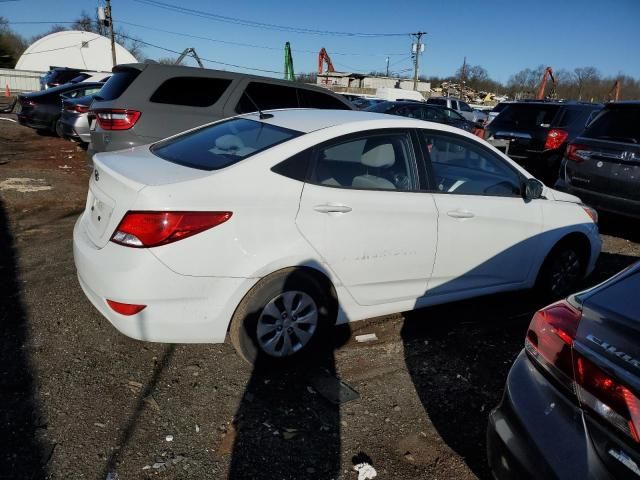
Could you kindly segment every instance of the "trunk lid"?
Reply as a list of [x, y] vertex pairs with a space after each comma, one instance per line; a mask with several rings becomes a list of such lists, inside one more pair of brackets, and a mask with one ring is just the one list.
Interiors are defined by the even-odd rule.
[[[640, 269], [637, 265], [626, 272], [577, 297], [582, 303], [582, 317], [576, 335], [574, 346], [576, 352], [601, 369], [611, 379], [616, 383], [623, 386], [640, 398], [640, 298], [637, 294], [640, 289]], [[628, 460], [640, 467], [640, 444], [624, 433], [614, 428], [595, 413], [585, 414], [585, 423], [598, 453], [607, 466], [614, 472], [620, 473], [615, 478], [624, 478], [630, 476]]]
[[91, 175], [86, 206], [82, 221], [90, 239], [98, 248], [104, 247], [110, 239], [117, 226], [127, 211], [134, 210], [139, 192], [145, 187], [171, 184], [202, 177], [206, 172], [185, 167], [165, 161], [151, 153], [147, 145], [129, 150], [93, 155], [94, 170]]

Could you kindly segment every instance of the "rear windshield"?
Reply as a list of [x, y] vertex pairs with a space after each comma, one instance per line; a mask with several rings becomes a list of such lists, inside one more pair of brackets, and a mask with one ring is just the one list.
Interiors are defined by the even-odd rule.
[[520, 130], [533, 130], [541, 127], [545, 128], [550, 126], [561, 105], [545, 104], [508, 104], [496, 119], [492, 122], [491, 127], [494, 129], [498, 127], [507, 128], [512, 128]]
[[605, 108], [601, 112], [593, 121], [582, 135], [583, 137], [623, 142], [636, 144], [640, 143], [640, 105], [620, 105], [613, 108]]
[[232, 119], [227, 121], [204, 127], [177, 137], [156, 144], [150, 149], [154, 154], [168, 161], [188, 167], [209, 171], [225, 168], [253, 155], [302, 134], [299, 132], [247, 119]]
[[100, 91], [99, 100], [104, 101], [116, 100], [124, 92], [140, 73], [140, 70], [130, 69], [121, 71], [118, 71], [113, 74], [104, 85]]
[[598, 110], [597, 109], [581, 108], [566, 108], [561, 118], [556, 124], [560, 127], [572, 127], [575, 129], [581, 130], [585, 127], [593, 112]]
[[640, 288], [640, 272], [636, 272], [618, 281], [612, 283], [602, 290], [596, 290], [596, 293], [587, 297], [586, 302], [587, 306], [594, 306], [614, 313], [636, 321], [640, 321], [640, 296], [636, 295]]
[[431, 98], [427, 100], [427, 104], [428, 103], [436, 105], [445, 106], [447, 105], [447, 103], [446, 99], [443, 99]]

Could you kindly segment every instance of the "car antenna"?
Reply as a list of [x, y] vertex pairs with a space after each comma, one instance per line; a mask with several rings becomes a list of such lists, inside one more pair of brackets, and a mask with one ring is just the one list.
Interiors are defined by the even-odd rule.
[[256, 110], [259, 114], [259, 119], [263, 120], [271, 118], [275, 117], [274, 116], [273, 114], [265, 113], [263, 113], [259, 106], [257, 104], [245, 90], [244, 93], [246, 96], [256, 109]]

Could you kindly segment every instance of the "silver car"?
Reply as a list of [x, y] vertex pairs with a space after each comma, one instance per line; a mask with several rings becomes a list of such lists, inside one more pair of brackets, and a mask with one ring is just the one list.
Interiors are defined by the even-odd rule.
[[63, 98], [61, 115], [58, 121], [58, 132], [60, 132], [62, 137], [87, 145], [91, 142], [90, 127], [88, 116], [89, 108], [96, 93], [78, 98]]
[[486, 122], [488, 118], [488, 114], [472, 108], [465, 102], [459, 98], [451, 97], [435, 97], [427, 99], [427, 103], [444, 107], [449, 108], [456, 111], [469, 121], [476, 123], [481, 123]]

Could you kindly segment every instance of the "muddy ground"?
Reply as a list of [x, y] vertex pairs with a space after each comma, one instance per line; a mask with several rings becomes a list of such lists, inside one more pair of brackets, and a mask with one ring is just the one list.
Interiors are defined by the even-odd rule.
[[[72, 226], [83, 208], [88, 178], [84, 152], [62, 139], [43, 136], [11, 122], [0, 120], [0, 355], [0, 479], [203, 479], [207, 478], [356, 479], [352, 457], [366, 454], [382, 479], [447, 479], [490, 478], [486, 465], [484, 432], [488, 413], [499, 401], [510, 364], [522, 347], [526, 328], [538, 302], [526, 292], [499, 295], [356, 323], [337, 332], [335, 351], [312, 366], [289, 371], [253, 370], [241, 361], [229, 345], [171, 345], [144, 343], [122, 336], [94, 310], [82, 293], [75, 275], [71, 247]], [[588, 285], [605, 278], [640, 257], [640, 227], [626, 220], [603, 217], [604, 252]], [[331, 396], [340, 389], [332, 374], [336, 374], [359, 394], [359, 398], [336, 407], [318, 393], [318, 377]], [[376, 332], [378, 342], [357, 344], [354, 335]]]

